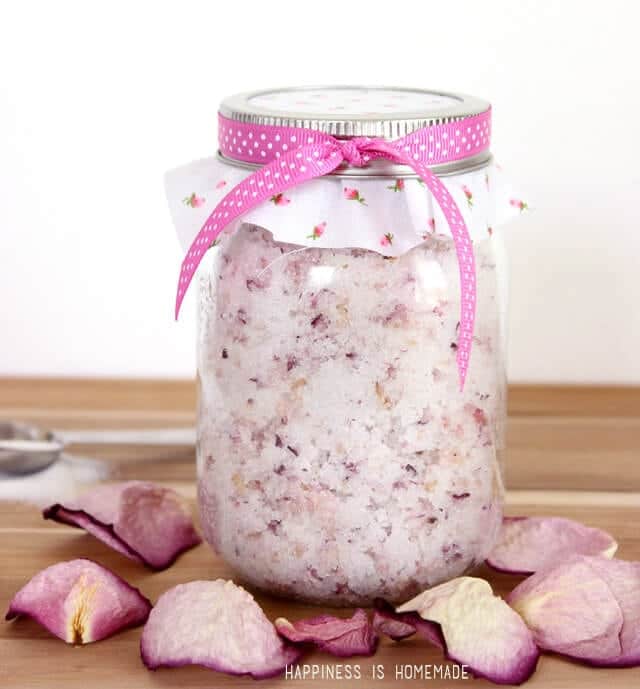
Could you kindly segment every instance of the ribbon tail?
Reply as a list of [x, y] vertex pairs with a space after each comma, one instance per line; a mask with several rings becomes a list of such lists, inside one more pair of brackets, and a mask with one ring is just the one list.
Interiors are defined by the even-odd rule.
[[229, 224], [270, 198], [311, 179], [330, 173], [344, 161], [340, 151], [327, 143], [316, 143], [304, 146], [282, 155], [270, 163], [259, 168], [228, 192], [214, 209], [194, 239], [182, 262], [175, 304], [175, 317], [178, 318], [182, 302], [195, 273], [205, 254], [217, 238]]
[[460, 322], [458, 336], [456, 358], [461, 392], [464, 388], [472, 346], [476, 309], [476, 271], [473, 247], [468, 229], [457, 204], [441, 180], [424, 164], [408, 155], [400, 146], [405, 142], [401, 140], [393, 145], [396, 159], [411, 167], [416, 172], [429, 188], [440, 207], [450, 227], [457, 255], [460, 278]]

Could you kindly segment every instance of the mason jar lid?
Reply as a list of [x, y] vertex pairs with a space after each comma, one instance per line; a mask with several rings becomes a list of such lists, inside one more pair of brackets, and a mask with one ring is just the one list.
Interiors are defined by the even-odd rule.
[[405, 136], [421, 128], [459, 120], [486, 112], [491, 108], [487, 101], [467, 95], [415, 88], [355, 86], [320, 86], [271, 89], [241, 93], [227, 98], [220, 105], [220, 114], [229, 119], [248, 124], [306, 128], [319, 131], [337, 137], [367, 136], [394, 139]]
[[[373, 137], [394, 141], [425, 128], [434, 127], [434, 135], [443, 126], [482, 116], [490, 117], [491, 106], [487, 101], [463, 94], [415, 88], [376, 86], [310, 86], [272, 89], [240, 93], [225, 99], [219, 109], [219, 116], [229, 123], [236, 123], [241, 127], [263, 127], [303, 128], [338, 138]], [[342, 165], [331, 174], [340, 176], [375, 177], [415, 177], [415, 172], [409, 167], [378, 159], [361, 168]], [[436, 175], [443, 176], [472, 170], [486, 166], [491, 161], [491, 154], [487, 145], [481, 150], [472, 150], [453, 161], [435, 162], [429, 166]], [[260, 166], [259, 161], [242, 156], [242, 149], [233, 149], [236, 135], [241, 136], [244, 132], [233, 132], [234, 141], [227, 142], [220, 128], [220, 149], [217, 156], [227, 164], [254, 169]]]

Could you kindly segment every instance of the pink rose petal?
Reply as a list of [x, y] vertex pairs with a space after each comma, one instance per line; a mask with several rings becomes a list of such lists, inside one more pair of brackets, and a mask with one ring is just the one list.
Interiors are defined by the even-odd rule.
[[189, 508], [175, 491], [145, 482], [132, 481], [98, 487], [66, 504], [55, 504], [43, 511], [44, 518], [82, 528], [127, 557], [140, 562], [155, 570], [165, 569], [173, 563], [180, 553], [199, 544], [201, 540], [193, 525]]
[[77, 559], [52, 565], [36, 574], [13, 598], [6, 616], [9, 620], [21, 615], [31, 617], [56, 636], [70, 644], [86, 644], [103, 639], [129, 627], [137, 626], [145, 622], [151, 609], [151, 603], [135, 588], [106, 568], [90, 560]]
[[364, 610], [358, 609], [351, 618], [347, 619], [328, 615], [322, 615], [315, 617], [291, 622], [284, 618], [280, 618], [275, 621], [275, 626], [280, 635], [294, 643], [311, 643], [315, 645], [321, 650], [339, 657], [349, 657], [358, 655], [367, 656], [373, 655], [377, 647], [378, 640], [367, 614]]
[[537, 644], [544, 649], [568, 656], [592, 665], [611, 667], [640, 665], [640, 563], [609, 559], [602, 557], [576, 556], [564, 562], [535, 574], [524, 581], [512, 591], [507, 600], [522, 617], [532, 631]]
[[609, 586], [622, 612], [623, 622], [619, 637], [622, 652], [620, 658], [613, 660], [609, 660], [607, 664], [611, 666], [635, 666], [640, 665], [640, 562], [632, 562], [615, 559], [611, 560], [593, 557], [588, 560], [590, 565], [602, 578]]
[[372, 623], [374, 630], [379, 633], [383, 634], [396, 641], [400, 641], [413, 635], [416, 633], [416, 628], [411, 619], [405, 619], [416, 614], [414, 613], [406, 613], [402, 614], [396, 613], [393, 607], [385, 602], [374, 601], [375, 608]]
[[476, 677], [483, 677], [499, 684], [520, 684], [529, 678], [536, 668], [539, 652], [531, 633], [520, 617], [501, 599], [493, 594], [491, 587], [485, 580], [471, 577], [461, 577], [429, 589], [396, 609], [398, 613], [417, 612], [422, 618], [439, 624], [446, 645], [445, 652], [447, 658], [466, 666]]
[[250, 675], [257, 679], [280, 675], [287, 666], [296, 662], [301, 654], [301, 650], [284, 641], [250, 594], [232, 582], [219, 579], [215, 581], [196, 581], [174, 587], [162, 595], [151, 613], [142, 633], [140, 650], [143, 662], [151, 670], [161, 667], [176, 667], [195, 664], [232, 675]]
[[529, 574], [556, 564], [577, 554], [602, 556], [612, 558], [617, 550], [617, 543], [609, 534], [599, 529], [588, 527], [580, 523], [569, 519], [553, 517], [517, 517], [504, 519], [499, 540], [487, 560], [487, 564], [497, 570], [510, 573]]
[[377, 599], [374, 603], [375, 609], [372, 623], [375, 631], [384, 634], [395, 641], [400, 641], [417, 633], [420, 636], [445, 651], [445, 644], [440, 625], [436, 623], [422, 619], [417, 612], [398, 613], [392, 605], [383, 600]]

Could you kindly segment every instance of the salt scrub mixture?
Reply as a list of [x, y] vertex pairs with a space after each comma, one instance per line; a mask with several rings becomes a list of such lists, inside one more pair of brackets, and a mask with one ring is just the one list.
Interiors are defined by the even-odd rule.
[[477, 276], [477, 313], [472, 356], [464, 389], [461, 393], [455, 356], [460, 314], [459, 269], [452, 238], [430, 234], [422, 243], [397, 258], [359, 248], [321, 249], [276, 242], [269, 231], [245, 223], [207, 256], [200, 273], [199, 422], [198, 461], [200, 506], [206, 539], [252, 585], [288, 597], [335, 604], [367, 604], [377, 597], [400, 602], [429, 587], [466, 572], [485, 560], [496, 538], [501, 521], [503, 492], [501, 476], [505, 403], [502, 305], [495, 236], [474, 242]]

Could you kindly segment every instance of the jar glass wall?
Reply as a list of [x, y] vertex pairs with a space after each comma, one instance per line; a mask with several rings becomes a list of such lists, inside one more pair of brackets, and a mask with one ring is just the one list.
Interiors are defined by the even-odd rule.
[[399, 257], [390, 259], [370, 250], [302, 247], [274, 241], [270, 231], [244, 224], [208, 256], [200, 271], [198, 470], [200, 510], [205, 537], [246, 582], [272, 593], [314, 602], [368, 604], [376, 597], [401, 602], [427, 587], [467, 572], [483, 561], [494, 543], [501, 522], [503, 497], [502, 464], [505, 425], [504, 280], [500, 243], [495, 235], [474, 243], [478, 284], [475, 335], [466, 384], [461, 393], [456, 362], [456, 343], [460, 309], [458, 264], [452, 239], [430, 234], [423, 243]]

